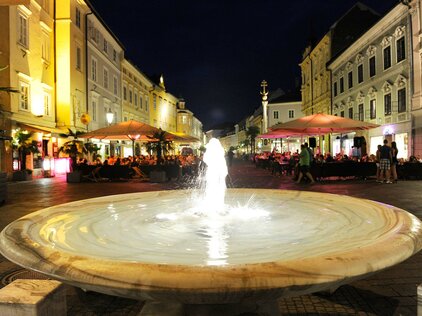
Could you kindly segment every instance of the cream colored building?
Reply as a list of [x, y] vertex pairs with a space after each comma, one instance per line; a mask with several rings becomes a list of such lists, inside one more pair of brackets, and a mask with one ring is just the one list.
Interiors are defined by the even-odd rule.
[[[23, 5], [0, 6], [0, 28], [1, 32], [0, 47], [0, 87], [13, 87], [21, 93], [0, 93], [1, 115], [0, 119], [1, 129], [13, 134], [17, 128], [34, 132], [33, 140], [37, 140], [40, 154], [28, 156], [27, 163], [27, 168], [37, 171], [41, 168], [42, 157], [46, 155], [52, 155], [56, 141], [53, 133], [57, 133], [55, 118], [57, 114], [54, 104], [55, 97], [54, 74], [55, 57], [54, 52], [54, 21], [53, 17], [54, 9], [53, 2], [32, 0]], [[1, 161], [0, 170], [10, 172], [12, 171], [12, 152], [8, 144], [1, 148]]]
[[408, 158], [410, 154], [412, 129], [411, 112], [411, 52], [408, 45], [411, 41], [408, 14], [408, 8], [402, 4], [398, 4], [357, 40], [327, 65], [332, 73], [333, 114], [344, 117], [378, 124], [381, 126], [365, 132], [358, 132], [348, 133], [346, 139], [342, 143], [343, 148], [340, 148], [340, 140], [334, 137], [332, 146], [334, 155], [342, 150], [345, 154], [351, 154], [351, 148], [354, 144], [353, 140], [355, 136], [364, 136], [367, 144], [365, 152], [376, 155], [377, 145], [382, 145], [385, 138], [398, 144], [398, 158]]
[[146, 76], [132, 63], [128, 59], [123, 59], [122, 64], [122, 121], [134, 120], [148, 124], [150, 123], [149, 104], [149, 92], [153, 86], [153, 82]]

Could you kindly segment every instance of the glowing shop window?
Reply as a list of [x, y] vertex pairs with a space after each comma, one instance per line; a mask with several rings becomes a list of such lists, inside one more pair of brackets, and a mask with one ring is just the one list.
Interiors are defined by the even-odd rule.
[[375, 155], [377, 150], [377, 146], [379, 145], [383, 145], [384, 136], [375, 136], [370, 138], [370, 154], [374, 154]]
[[398, 158], [408, 158], [408, 133], [401, 133], [395, 135], [395, 141], [397, 145], [398, 153]]

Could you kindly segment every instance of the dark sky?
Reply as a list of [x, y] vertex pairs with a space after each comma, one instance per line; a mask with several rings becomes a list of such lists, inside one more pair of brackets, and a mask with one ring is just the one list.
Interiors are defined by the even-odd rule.
[[[270, 90], [281, 88], [286, 91], [295, 87], [295, 82], [300, 85], [300, 69], [298, 65], [311, 32], [318, 40], [326, 33], [331, 25], [357, 2], [353, 0], [150, 0], [122, 0], [118, 1], [90, 0], [93, 5], [126, 48], [126, 57], [133, 61], [147, 75], [156, 75], [163, 73], [167, 90], [177, 97], [184, 97], [187, 107], [203, 122], [205, 131], [216, 124], [228, 121], [236, 122], [251, 114], [260, 103], [259, 89], [262, 79], [268, 80]], [[389, 10], [399, 0], [363, 0], [362, 2], [381, 14]]]

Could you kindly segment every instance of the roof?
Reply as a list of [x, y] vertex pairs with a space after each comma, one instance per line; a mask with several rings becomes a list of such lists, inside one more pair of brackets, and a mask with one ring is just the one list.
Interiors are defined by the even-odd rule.
[[380, 19], [381, 15], [362, 3], [358, 2], [330, 27], [331, 37], [331, 56], [335, 56], [346, 47], [355, 41], [362, 34]]
[[285, 94], [273, 99], [268, 103], [272, 104], [280, 103], [293, 102], [301, 102], [301, 94], [300, 90], [295, 90], [293, 91], [289, 91]]
[[[358, 2], [353, 6], [347, 12], [334, 23], [332, 25], [327, 33], [323, 35], [319, 41], [316, 41], [308, 52], [302, 56], [304, 61], [313, 49], [328, 32], [331, 36], [331, 57], [335, 56], [341, 51], [351, 44], [380, 19], [380, 14], [367, 6], [359, 2]], [[305, 52], [309, 48], [309, 44], [305, 49]]]

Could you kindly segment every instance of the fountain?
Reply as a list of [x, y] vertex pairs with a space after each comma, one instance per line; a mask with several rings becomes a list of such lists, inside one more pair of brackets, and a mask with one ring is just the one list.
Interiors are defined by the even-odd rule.
[[[421, 223], [415, 216], [395, 207], [372, 201], [337, 195], [309, 192], [249, 189], [220, 189], [227, 172], [226, 166], [215, 167], [212, 162], [224, 160], [223, 156], [213, 157], [211, 148], [221, 152], [221, 145], [213, 139], [208, 146], [208, 152], [204, 159], [208, 164], [207, 189], [214, 188], [202, 198], [199, 190], [164, 191], [115, 195], [73, 202], [47, 208], [28, 215], [8, 225], [1, 233], [0, 251], [8, 259], [26, 268], [40, 272], [69, 284], [89, 290], [142, 300], [163, 302], [174, 309], [173, 301], [182, 304], [189, 310], [205, 306], [200, 315], [213, 315], [209, 310], [223, 303], [226, 315], [236, 315], [249, 309], [262, 311], [267, 307], [276, 314], [275, 301], [281, 297], [296, 296], [335, 288], [401, 262], [421, 249], [422, 231]], [[223, 315], [221, 310], [213, 314]]]

